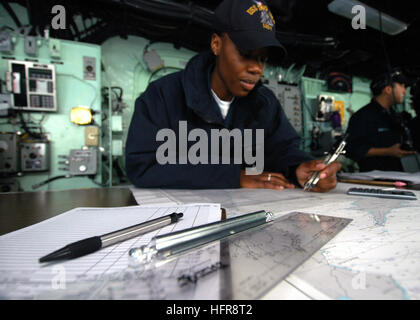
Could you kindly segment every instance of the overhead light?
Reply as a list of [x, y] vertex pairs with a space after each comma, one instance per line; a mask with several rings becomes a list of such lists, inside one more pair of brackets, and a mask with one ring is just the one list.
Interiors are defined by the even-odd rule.
[[352, 11], [354, 7], [358, 5], [364, 7], [366, 16], [366, 25], [377, 30], [381, 31], [380, 25], [379, 14], [382, 18], [382, 31], [390, 35], [396, 35], [408, 29], [408, 25], [407, 24], [379, 11], [379, 10], [371, 7], [359, 1], [355, 0], [333, 0], [328, 6], [329, 11], [339, 15], [347, 18], [352, 19], [356, 16], [356, 13]]
[[72, 108], [70, 116], [72, 122], [79, 125], [87, 125], [92, 123], [93, 119], [93, 115], [91, 109], [87, 107], [81, 106], [76, 107]]

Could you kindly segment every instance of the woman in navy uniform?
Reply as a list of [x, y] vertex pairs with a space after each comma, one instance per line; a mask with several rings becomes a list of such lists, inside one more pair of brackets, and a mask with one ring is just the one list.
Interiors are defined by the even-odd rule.
[[[287, 188], [302, 187], [314, 172], [321, 171], [319, 184], [312, 191], [324, 192], [334, 188], [337, 182], [336, 173], [341, 167], [338, 161], [326, 166], [300, 149], [301, 139], [287, 119], [275, 95], [260, 82], [268, 55], [276, 48], [282, 48], [275, 35], [275, 21], [264, 1], [234, 0], [225, 0], [215, 10], [214, 28], [217, 32], [213, 33], [211, 40], [211, 51], [199, 54], [191, 59], [184, 70], [164, 77], [150, 84], [147, 89], [137, 100], [126, 143], [126, 169], [129, 180], [137, 187], [196, 188], [268, 188], [280, 190]], [[159, 147], [156, 137], [158, 131], [167, 128], [179, 133], [180, 121], [186, 121], [188, 133], [197, 128], [204, 130], [210, 138], [212, 129], [264, 130], [264, 172], [257, 175], [247, 175], [243, 164], [234, 163], [204, 164], [179, 163], [162, 165], [156, 161], [156, 152]]]

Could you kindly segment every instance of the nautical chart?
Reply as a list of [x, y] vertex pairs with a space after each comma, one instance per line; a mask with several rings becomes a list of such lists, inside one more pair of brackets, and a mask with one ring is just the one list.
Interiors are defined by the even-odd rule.
[[[220, 202], [227, 210], [228, 216], [262, 209], [271, 211], [280, 216], [292, 211], [297, 211], [352, 219], [351, 223], [339, 234], [316, 253], [294, 272], [292, 277], [285, 279], [293, 286], [310, 298], [353, 299], [420, 299], [420, 200], [413, 201], [352, 196], [347, 195], [346, 191], [355, 185], [339, 183], [336, 189], [324, 194], [303, 192], [302, 190], [287, 190], [283, 191], [243, 189], [225, 190], [207, 190], [199, 192], [191, 192], [179, 190], [161, 190], [161, 195], [166, 194], [167, 198], [177, 203], [194, 201], [197, 197], [205, 201]], [[140, 192], [135, 199], [143, 201]], [[413, 191], [419, 200], [420, 191]]]

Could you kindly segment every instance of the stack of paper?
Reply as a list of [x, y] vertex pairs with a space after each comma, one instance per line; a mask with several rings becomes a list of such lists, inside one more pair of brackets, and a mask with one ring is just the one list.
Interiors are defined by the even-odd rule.
[[[0, 299], [35, 299], [46, 290], [62, 290], [69, 284], [76, 282], [81, 279], [119, 272], [127, 268], [129, 263], [128, 252], [130, 248], [148, 244], [152, 237], [158, 234], [163, 234], [221, 220], [221, 204], [208, 203], [198, 204], [163, 206], [154, 205], [113, 208], [77, 208], [45, 221], [0, 237]], [[174, 212], [180, 212], [184, 214], [182, 219], [176, 223], [146, 234], [103, 249], [91, 254], [75, 259], [52, 264], [39, 264], [38, 259], [43, 256], [76, 241], [94, 236], [98, 236], [163, 216]]]

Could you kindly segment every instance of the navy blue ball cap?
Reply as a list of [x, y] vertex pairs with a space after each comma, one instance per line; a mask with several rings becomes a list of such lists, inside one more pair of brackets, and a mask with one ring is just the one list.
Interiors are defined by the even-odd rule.
[[394, 83], [398, 83], [403, 84], [407, 86], [411, 84], [410, 83], [405, 76], [401, 70], [397, 68], [395, 68], [390, 72], [382, 73], [373, 79], [370, 86], [371, 90], [375, 95], [380, 93], [385, 87]]
[[406, 85], [406, 86], [410, 85], [410, 83], [403, 73], [401, 71], [397, 71], [396, 74], [393, 75], [392, 80], [394, 82], [395, 82]]
[[215, 10], [214, 21], [213, 25], [216, 31], [222, 32], [226, 32], [237, 47], [242, 50], [247, 51], [257, 50], [261, 48], [270, 47], [280, 48], [285, 55], [286, 51], [276, 37], [275, 24], [275, 20], [265, 1], [241, 0], [224, 0]]

